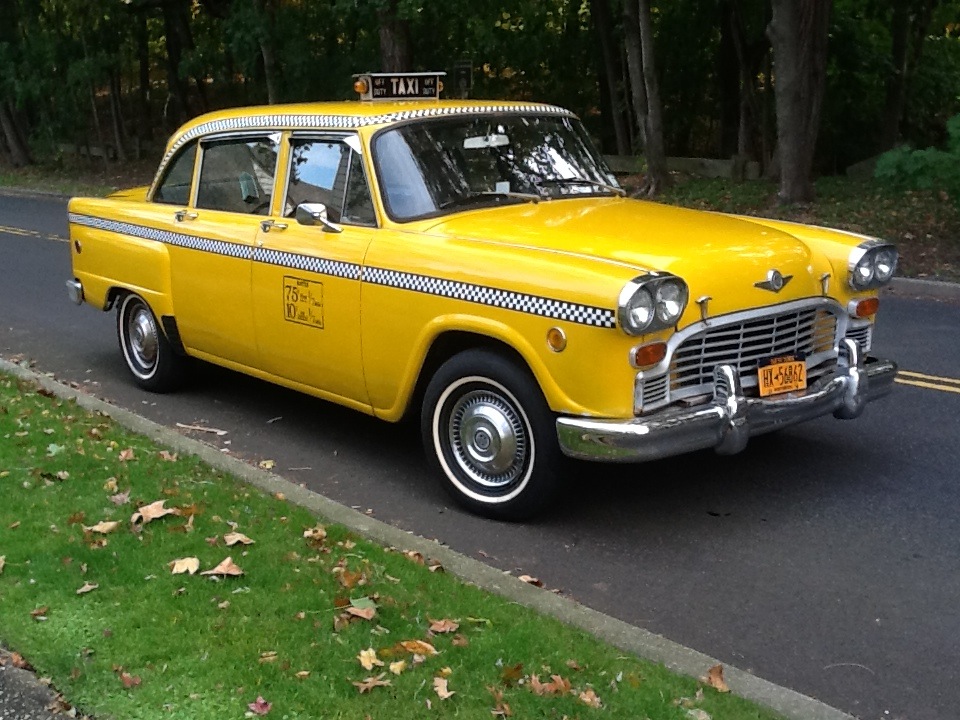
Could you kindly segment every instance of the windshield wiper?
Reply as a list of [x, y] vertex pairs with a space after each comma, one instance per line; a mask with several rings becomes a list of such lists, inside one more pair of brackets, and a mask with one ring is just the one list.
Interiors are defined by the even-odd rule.
[[509, 191], [485, 191], [483, 192], [475, 192], [457, 196], [441, 204], [438, 209], [447, 209], [453, 207], [476, 204], [480, 204], [489, 200], [512, 199], [517, 199], [529, 202], [537, 203], [544, 198], [537, 194]]
[[571, 177], [569, 178], [543, 178], [539, 180], [539, 184], [547, 184], [560, 186], [571, 185], [581, 186], [586, 185], [595, 186], [614, 193], [621, 197], [625, 197], [627, 193], [623, 188], [600, 181], [579, 177]]

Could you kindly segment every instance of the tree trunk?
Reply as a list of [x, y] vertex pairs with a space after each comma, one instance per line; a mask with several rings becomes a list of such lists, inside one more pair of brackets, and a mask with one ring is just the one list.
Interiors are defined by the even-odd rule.
[[180, 31], [179, 10], [179, 0], [167, 0], [162, 4], [167, 54], [167, 70], [168, 100], [165, 106], [165, 115], [168, 122], [177, 125], [181, 124], [186, 118], [189, 112], [188, 96], [186, 86], [180, 76], [180, 66], [183, 50], [183, 42]]
[[398, 16], [398, 0], [389, 0], [388, 4], [378, 11], [381, 64], [381, 70], [385, 72], [403, 72], [412, 70], [409, 23]]
[[124, 123], [120, 99], [122, 95], [119, 76], [117, 73], [113, 73], [111, 77], [109, 98], [110, 102], [111, 119], [115, 145], [116, 149], [116, 159], [120, 162], [126, 162], [127, 158], [125, 146], [125, 138]]
[[781, 203], [809, 202], [814, 198], [813, 163], [825, 87], [829, 20], [833, 0], [772, 0], [772, 20], [767, 30], [773, 46], [778, 144], [781, 165], [779, 199]]
[[642, 51], [643, 75], [647, 103], [645, 152], [648, 169], [649, 182], [648, 195], [654, 196], [671, 183], [667, 168], [659, 85], [655, 71], [654, 43], [649, 0], [639, 0], [639, 27]]
[[147, 17], [146, 10], [134, 14], [139, 77], [137, 92], [137, 128], [136, 135], [138, 142], [138, 160], [139, 158], [139, 147], [152, 137], [152, 129], [150, 113], [150, 73], [149, 40]]
[[260, 20], [258, 32], [258, 41], [264, 65], [264, 72], [267, 92], [268, 104], [276, 104], [280, 102], [279, 77], [277, 66], [275, 45], [273, 37], [274, 23], [274, 15], [273, 6], [266, 0], [255, 0], [255, 6]]
[[14, 167], [22, 167], [32, 163], [32, 159], [27, 145], [24, 141], [17, 127], [13, 113], [10, 106], [7, 102], [0, 100], [0, 124], [6, 144], [10, 152], [11, 160]]
[[[892, 40], [891, 55], [891, 71], [886, 83], [885, 101], [882, 119], [880, 145], [881, 151], [889, 150], [896, 145], [900, 138], [906, 102], [907, 88], [922, 53], [922, 48], [931, 19], [939, 0], [894, 0], [893, 5], [891, 33]], [[913, 43], [913, 51], [911, 54], [911, 39]]]
[[616, 46], [613, 36], [613, 29], [609, 5], [609, 0], [591, 0], [591, 13], [601, 52], [601, 96], [607, 98], [608, 113], [614, 133], [617, 155], [630, 155], [629, 137], [624, 116], [620, 108], [620, 95], [618, 91], [617, 80], [619, 73], [616, 60]]

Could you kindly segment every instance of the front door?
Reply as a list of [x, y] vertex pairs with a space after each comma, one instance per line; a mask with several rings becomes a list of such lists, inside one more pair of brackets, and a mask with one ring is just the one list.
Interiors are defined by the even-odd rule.
[[[287, 179], [284, 196], [274, 203], [271, 217], [263, 222], [255, 243], [253, 269], [253, 311], [261, 367], [266, 371], [358, 409], [370, 410], [361, 361], [360, 328], [361, 267], [368, 246], [378, 232], [359, 142], [354, 134], [310, 135], [291, 135], [286, 153]], [[302, 205], [314, 214], [302, 223], [297, 220], [297, 207]], [[327, 224], [315, 217], [322, 206]]]

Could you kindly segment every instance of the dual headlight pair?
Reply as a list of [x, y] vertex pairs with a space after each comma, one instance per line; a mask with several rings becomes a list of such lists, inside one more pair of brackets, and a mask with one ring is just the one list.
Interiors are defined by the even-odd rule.
[[898, 253], [894, 245], [875, 239], [871, 239], [863, 242], [852, 251], [848, 259], [849, 281], [850, 286], [856, 291], [875, 289], [889, 282], [895, 273], [898, 261]]
[[678, 277], [667, 273], [651, 273], [650, 275], [638, 277], [626, 284], [620, 294], [618, 302], [618, 319], [621, 327], [628, 335], [640, 335], [670, 327], [676, 324], [685, 310], [688, 301], [689, 293], [686, 283]]

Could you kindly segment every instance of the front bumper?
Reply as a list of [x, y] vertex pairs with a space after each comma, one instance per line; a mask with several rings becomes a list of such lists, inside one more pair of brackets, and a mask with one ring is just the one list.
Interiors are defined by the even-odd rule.
[[713, 399], [701, 405], [666, 409], [648, 417], [620, 420], [562, 417], [556, 421], [560, 447], [567, 456], [588, 460], [614, 462], [643, 462], [710, 448], [722, 454], [734, 454], [744, 449], [749, 437], [829, 414], [841, 419], [858, 418], [867, 403], [887, 394], [892, 387], [898, 368], [892, 361], [873, 358], [862, 358], [859, 348], [852, 340], [844, 339], [841, 345], [840, 361], [836, 374], [819, 380], [802, 393], [792, 393], [771, 398], [753, 398], [744, 396], [736, 371], [729, 365], [717, 366], [714, 371], [715, 386]]

